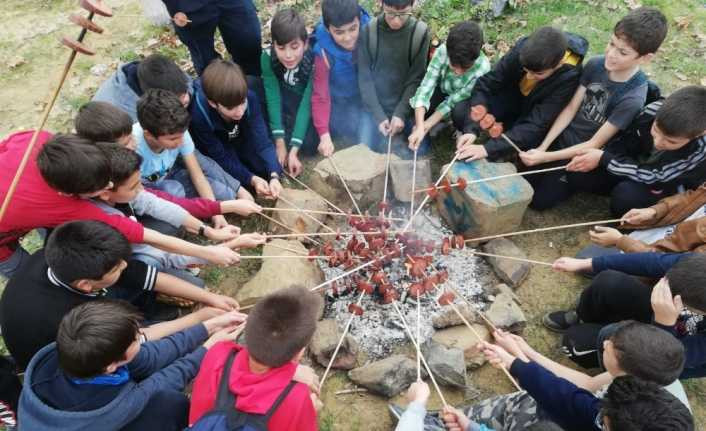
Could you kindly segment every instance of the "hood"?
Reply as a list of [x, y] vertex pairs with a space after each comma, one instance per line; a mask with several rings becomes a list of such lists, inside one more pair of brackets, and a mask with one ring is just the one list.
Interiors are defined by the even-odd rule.
[[565, 32], [565, 37], [566, 35], [569, 50], [583, 58], [587, 54], [589, 46], [589, 42], [583, 37], [575, 33]]

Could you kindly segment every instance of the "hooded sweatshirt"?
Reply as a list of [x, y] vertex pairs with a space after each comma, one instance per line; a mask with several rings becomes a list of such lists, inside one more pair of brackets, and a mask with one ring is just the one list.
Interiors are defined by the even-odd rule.
[[[208, 352], [194, 382], [188, 423], [192, 425], [213, 408], [217, 397], [219, 382], [229, 354], [233, 349], [238, 352], [233, 362], [229, 383], [230, 391], [236, 395], [236, 407], [241, 411], [249, 413], [265, 414], [292, 379], [298, 364], [291, 362], [261, 374], [251, 372], [249, 366], [249, 354], [246, 348], [231, 342], [221, 342], [212, 347]], [[286, 431], [305, 431], [318, 429], [315, 410], [309, 394], [309, 389], [305, 384], [297, 383], [273, 415], [268, 425], [269, 430]]]

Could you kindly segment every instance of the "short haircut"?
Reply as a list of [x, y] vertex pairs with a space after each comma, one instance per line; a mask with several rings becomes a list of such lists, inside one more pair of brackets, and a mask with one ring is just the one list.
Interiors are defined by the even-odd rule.
[[671, 94], [664, 102], [662, 106], [657, 113], [655, 120], [657, 125], [662, 132], [668, 136], [692, 139], [701, 135], [706, 131], [706, 86], [691, 85], [680, 89]]
[[107, 102], [97, 101], [93, 101], [85, 104], [80, 108], [74, 122], [76, 132], [79, 136], [96, 141], [115, 142], [124, 136], [131, 134], [133, 122], [131, 118], [126, 112], [112, 104]]
[[271, 33], [273, 41], [278, 45], [284, 45], [298, 39], [304, 42], [307, 41], [308, 35], [304, 19], [294, 8], [286, 8], [278, 11], [271, 20]]
[[414, 4], [414, 0], [382, 0], [383, 5], [389, 6], [394, 8], [397, 9], [402, 9], [406, 7], [411, 6]]
[[203, 89], [207, 99], [230, 109], [242, 104], [247, 100], [248, 86], [245, 76], [240, 66], [230, 61], [219, 59], [214, 59], [206, 68], [201, 77]]
[[563, 31], [557, 29], [550, 26], [544, 26], [534, 31], [525, 41], [520, 49], [519, 58], [523, 67], [533, 72], [539, 72], [554, 68], [561, 62], [565, 55], [568, 45], [567, 39]]
[[687, 306], [692, 307], [701, 311], [706, 311], [706, 272], [703, 270], [706, 266], [706, 254], [698, 253], [691, 253], [681, 258], [667, 271], [666, 275], [672, 294], [681, 296], [683, 303]]
[[111, 172], [111, 178], [114, 190], [125, 183], [134, 173], [140, 171], [140, 167], [143, 159], [138, 153], [123, 146], [115, 143], [104, 143], [102, 142], [97, 144], [104, 153], [110, 164]]
[[352, 23], [357, 18], [359, 18], [360, 11], [360, 7], [357, 0], [323, 0], [321, 5], [323, 25], [327, 28], [331, 26], [338, 27]]
[[182, 133], [187, 130], [190, 120], [190, 115], [175, 93], [167, 90], [157, 89], [152, 89], [145, 92], [139, 100], [137, 104], [137, 112], [138, 120], [143, 130], [150, 132], [153, 136], [158, 137], [178, 133]]
[[62, 318], [57, 332], [56, 343], [59, 365], [64, 372], [72, 377], [87, 378], [103, 374], [110, 364], [123, 360], [129, 347], [137, 338], [139, 332], [141, 316], [133, 306], [127, 302], [115, 300], [97, 300], [78, 305]]
[[614, 35], [619, 38], [625, 41], [641, 56], [656, 52], [666, 37], [668, 29], [667, 19], [662, 12], [655, 8], [649, 7], [640, 7], [631, 11], [616, 24], [614, 28]]
[[269, 367], [274, 368], [282, 366], [293, 359], [298, 352], [308, 345], [316, 328], [317, 317], [323, 301], [321, 296], [302, 287], [293, 287], [279, 290], [261, 299], [254, 307], [248, 318], [248, 323], [245, 330], [245, 340], [250, 355], [259, 362]]
[[669, 430], [690, 431], [694, 429], [693, 419], [690, 411], [680, 400], [656, 383], [644, 381], [633, 376], [620, 376], [615, 379], [609, 387], [605, 396], [602, 401], [602, 410], [604, 421], [607, 416], [610, 430], [631, 431], [662, 431]]
[[47, 264], [58, 278], [65, 283], [72, 283], [78, 280], [99, 280], [123, 260], [128, 261], [132, 253], [131, 245], [121, 233], [112, 227], [102, 222], [90, 220], [66, 222], [54, 229], [47, 241], [44, 251]]
[[58, 134], [45, 144], [38, 153], [36, 161], [42, 177], [53, 189], [66, 194], [74, 195], [92, 193], [99, 191], [109, 185], [111, 175], [109, 163], [101, 150], [94, 145], [94, 141], [71, 134]]
[[614, 348], [618, 364], [623, 371], [644, 380], [666, 386], [677, 380], [683, 369], [685, 361], [685, 353], [683, 344], [668, 332], [654, 326], [634, 321], [629, 321], [621, 324], [616, 331], [610, 338]]
[[449, 61], [454, 66], [465, 68], [471, 67], [479, 56], [484, 41], [482, 28], [476, 23], [471, 21], [463, 21], [454, 25], [450, 30], [447, 38], [446, 45]]
[[144, 92], [150, 89], [161, 89], [170, 91], [180, 96], [188, 91], [188, 79], [184, 72], [178, 67], [174, 61], [160, 54], [152, 54], [140, 62], [137, 67], [137, 74], [138, 82], [142, 91]]

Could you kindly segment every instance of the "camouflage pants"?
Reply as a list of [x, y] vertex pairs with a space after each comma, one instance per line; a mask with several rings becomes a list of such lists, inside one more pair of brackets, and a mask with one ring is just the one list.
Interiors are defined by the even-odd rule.
[[483, 424], [496, 431], [520, 431], [525, 430], [536, 423], [541, 419], [538, 410], [536, 402], [526, 391], [519, 391], [513, 393], [491, 397], [469, 407], [465, 407], [459, 408], [465, 413], [467, 417], [479, 423]]

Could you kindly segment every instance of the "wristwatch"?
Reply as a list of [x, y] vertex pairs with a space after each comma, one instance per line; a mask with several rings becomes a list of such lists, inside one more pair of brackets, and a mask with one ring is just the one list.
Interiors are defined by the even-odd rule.
[[275, 179], [279, 180], [279, 178], [280, 178], [278, 173], [274, 172], [272, 172], [270, 177], [271, 179]]
[[205, 230], [207, 227], [207, 225], [206, 224], [202, 224], [199, 228], [198, 232], [199, 236], [205, 236]]

